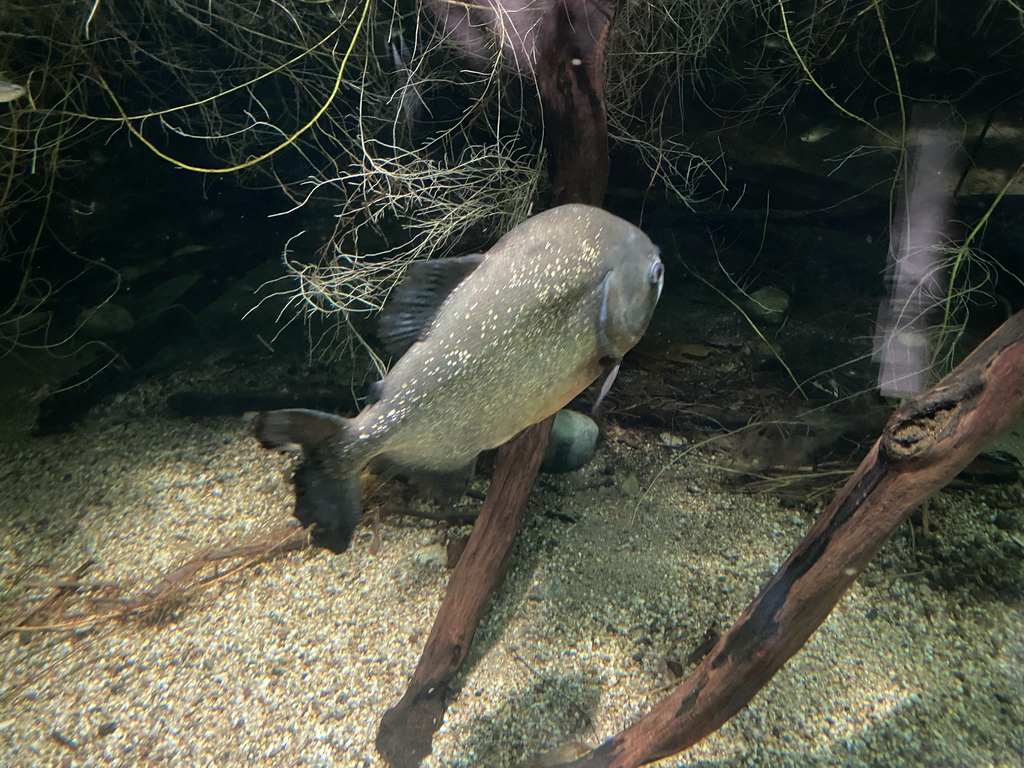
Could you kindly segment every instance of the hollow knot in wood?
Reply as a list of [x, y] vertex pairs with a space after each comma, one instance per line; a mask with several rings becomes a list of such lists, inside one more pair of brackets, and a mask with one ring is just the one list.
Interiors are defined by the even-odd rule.
[[918, 456], [930, 448], [940, 440], [947, 427], [957, 416], [962, 404], [954, 400], [919, 404], [917, 410], [902, 417], [897, 416], [887, 430], [886, 447], [890, 456], [895, 460], [904, 461]]

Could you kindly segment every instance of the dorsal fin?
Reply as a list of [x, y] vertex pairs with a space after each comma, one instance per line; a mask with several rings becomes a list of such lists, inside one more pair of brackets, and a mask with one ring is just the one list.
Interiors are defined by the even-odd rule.
[[459, 257], [416, 262], [408, 267], [403, 280], [391, 293], [378, 318], [378, 336], [388, 352], [395, 357], [403, 355], [408, 348], [425, 334], [444, 300], [484, 259], [484, 254], [472, 254]]

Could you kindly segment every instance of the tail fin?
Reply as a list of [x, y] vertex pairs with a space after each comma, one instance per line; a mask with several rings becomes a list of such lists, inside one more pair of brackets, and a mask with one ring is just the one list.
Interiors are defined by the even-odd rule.
[[361, 465], [346, 460], [345, 448], [349, 443], [350, 421], [337, 416], [305, 409], [289, 409], [260, 413], [255, 424], [255, 435], [265, 448], [280, 449], [290, 444], [300, 444], [304, 458], [294, 475], [296, 498], [294, 515], [304, 525], [312, 525], [314, 541], [337, 553], [346, 551], [361, 517], [360, 482]]

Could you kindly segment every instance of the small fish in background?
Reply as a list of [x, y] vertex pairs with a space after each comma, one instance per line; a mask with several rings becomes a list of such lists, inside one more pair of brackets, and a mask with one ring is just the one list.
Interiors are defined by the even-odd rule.
[[10, 82], [4, 79], [0, 78], [0, 103], [12, 102], [20, 98], [26, 94], [25, 88], [19, 85]]
[[606, 370], [611, 371], [644, 334], [662, 290], [664, 269], [657, 249], [639, 228], [599, 208], [573, 203], [548, 210], [511, 229], [488, 253], [414, 263], [382, 311], [379, 334], [391, 354], [401, 357], [375, 389], [369, 405], [352, 420], [312, 410], [295, 409], [264, 412], [256, 420], [255, 435], [265, 447], [276, 449], [299, 444], [305, 457], [295, 473], [296, 518], [313, 528], [315, 541], [338, 553], [347, 548], [361, 516], [360, 475], [364, 468], [402, 475], [446, 504], [465, 493], [480, 452], [494, 448], [563, 407]]
[[821, 123], [813, 126], [799, 135], [800, 141], [807, 143], [816, 143], [830, 136], [838, 130], [839, 125], [835, 123]]

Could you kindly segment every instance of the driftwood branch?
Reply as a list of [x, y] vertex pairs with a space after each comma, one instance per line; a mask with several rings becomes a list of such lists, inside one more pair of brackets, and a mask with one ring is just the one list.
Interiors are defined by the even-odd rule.
[[780, 569], [680, 687], [639, 721], [588, 754], [563, 766], [577, 768], [631, 768], [680, 752], [714, 732], [745, 705], [804, 644], [886, 540], [913, 508], [940, 489], [1024, 411], [1024, 315], [1022, 311], [1008, 320], [966, 360], [935, 387], [897, 409], [867, 457]]
[[500, 448], [495, 473], [484, 505], [467, 546], [451, 577], [447, 592], [414, 675], [403, 698], [383, 716], [376, 740], [377, 749], [395, 768], [412, 768], [431, 752], [432, 738], [441, 723], [451, 691], [451, 683], [466, 656], [490, 594], [504, 579], [513, 542], [520, 526], [526, 500], [537, 474], [553, 421], [552, 417], [527, 430]]

